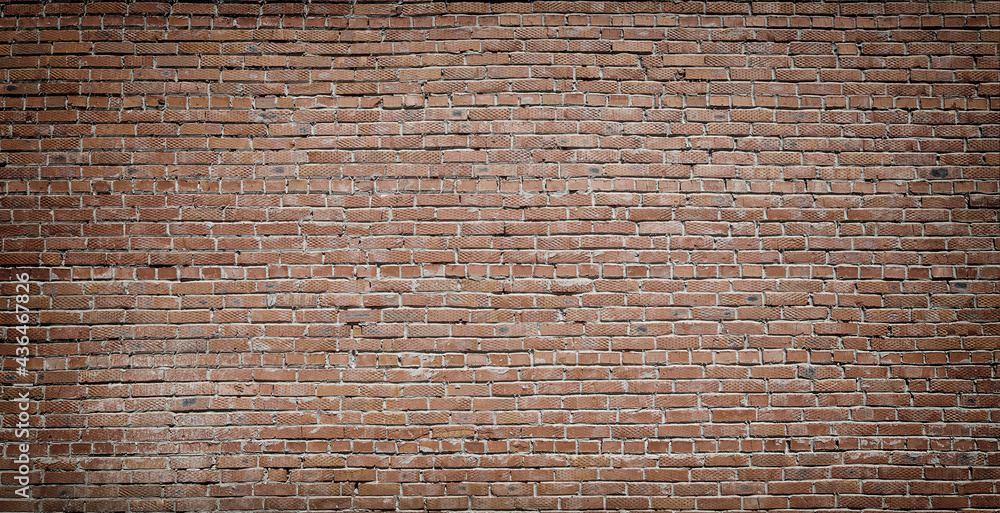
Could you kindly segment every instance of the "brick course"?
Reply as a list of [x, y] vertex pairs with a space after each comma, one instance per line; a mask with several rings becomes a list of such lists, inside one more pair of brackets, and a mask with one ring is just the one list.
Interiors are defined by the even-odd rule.
[[[1000, 141], [1000, 2], [590, 2], [456, 3], [216, 2], [15, 2], [0, 5], [1, 280], [7, 313], [14, 311], [14, 273], [30, 270], [35, 418], [33, 500], [12, 499], [14, 388], [4, 386], [3, 511], [219, 511], [448, 510], [471, 511], [995, 511], [1000, 505]], [[4, 314], [8, 342], [14, 339], [12, 315]], [[15, 344], [3, 348], [9, 370]]]

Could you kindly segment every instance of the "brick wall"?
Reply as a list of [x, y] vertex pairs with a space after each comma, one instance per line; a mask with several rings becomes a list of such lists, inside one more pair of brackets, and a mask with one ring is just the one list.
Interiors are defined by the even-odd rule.
[[15, 316], [5, 313], [3, 511], [325, 511], [329, 510], [994, 511], [1000, 503], [1000, 301], [999, 2], [808, 2], [266, 3], [225, 1], [206, 3], [4, 3], [0, 19], [3, 304], [14, 312], [16, 273], [30, 272], [32, 500], [14, 497]]

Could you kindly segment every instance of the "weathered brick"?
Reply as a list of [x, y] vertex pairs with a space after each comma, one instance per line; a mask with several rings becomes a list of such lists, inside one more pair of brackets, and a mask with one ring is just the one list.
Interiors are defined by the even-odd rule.
[[[1000, 349], [1000, 133], [996, 2], [463, 2], [345, 3], [43, 2], [5, 4], [0, 80], [0, 286], [8, 313], [3, 328], [13, 371], [20, 305], [27, 305], [32, 407], [34, 468], [32, 509], [47, 511], [608, 510], [992, 510], [997, 503], [996, 370]], [[20, 272], [31, 275], [26, 303], [16, 284]], [[8, 400], [19, 390], [0, 384]]]

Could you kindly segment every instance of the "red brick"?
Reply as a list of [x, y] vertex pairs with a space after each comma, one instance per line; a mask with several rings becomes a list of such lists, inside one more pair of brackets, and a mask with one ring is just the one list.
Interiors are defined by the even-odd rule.
[[[15, 308], [27, 304], [34, 414], [46, 416], [31, 451], [46, 456], [45, 479], [34, 495], [45, 510], [548, 510], [986, 510], [996, 502], [995, 382], [1000, 306], [997, 2], [787, 3], [680, 2], [242, 3], [97, 2], [78, 5], [47, 1], [3, 6], [6, 40], [0, 103], [2, 278], [11, 359], [19, 336]], [[28, 301], [18, 303], [19, 272], [32, 276]]]

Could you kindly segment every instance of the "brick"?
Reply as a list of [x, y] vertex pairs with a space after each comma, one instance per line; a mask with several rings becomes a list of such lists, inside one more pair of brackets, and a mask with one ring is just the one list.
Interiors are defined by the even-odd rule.
[[[3, 329], [11, 349], [20, 335], [14, 308], [29, 305], [33, 412], [46, 417], [31, 450], [47, 457], [33, 507], [48, 511], [591, 510], [990, 510], [996, 501], [996, 372], [1000, 307], [997, 2], [786, 3], [682, 2], [124, 3], [47, 1], [5, 4], [0, 101], [0, 286], [8, 313]], [[31, 275], [28, 303], [18, 303], [17, 275]]]

